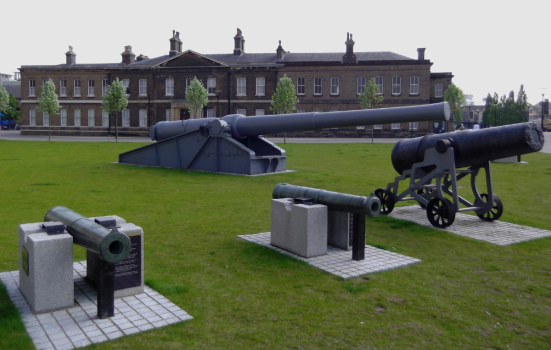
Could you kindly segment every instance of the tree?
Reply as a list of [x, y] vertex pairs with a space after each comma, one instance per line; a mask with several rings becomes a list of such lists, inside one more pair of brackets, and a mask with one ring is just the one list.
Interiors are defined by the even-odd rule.
[[122, 82], [117, 77], [108, 87], [106, 92], [102, 96], [102, 103], [101, 103], [103, 110], [107, 111], [111, 116], [112, 112], [115, 116], [115, 130], [116, 142], [118, 142], [118, 128], [117, 113], [120, 112], [126, 108], [128, 104], [128, 100], [126, 96], [126, 88]]
[[451, 83], [444, 94], [444, 101], [448, 102], [456, 125], [460, 125], [462, 120], [461, 119], [461, 107], [466, 104], [466, 100], [463, 91], [458, 87], [455, 84]]
[[[55, 92], [55, 85], [51, 78], [43, 84], [41, 95], [38, 99], [38, 105], [37, 110], [42, 113], [47, 113], [50, 118], [53, 115], [58, 113], [61, 106], [59, 105], [58, 96]], [[49, 120], [48, 125], [48, 131], [49, 141], [51, 141], [51, 123]]]
[[2, 111], [5, 116], [4, 118], [9, 121], [8, 122], [8, 128], [11, 121], [16, 121], [21, 119], [20, 103], [15, 97], [13, 94], [9, 94], [9, 106], [6, 110]]
[[202, 84], [195, 76], [186, 90], [186, 100], [189, 108], [195, 110], [198, 114], [200, 109], [207, 105], [208, 101], [207, 95], [207, 91]]
[[[365, 109], [371, 109], [382, 102], [384, 98], [378, 93], [380, 92], [378, 87], [375, 83], [375, 79], [371, 78], [365, 85], [363, 88], [363, 91], [358, 97], [360, 101], [360, 108]], [[373, 142], [373, 134], [374, 126], [372, 126], [372, 144]]]
[[494, 104], [493, 99], [490, 93], [488, 93], [486, 100], [486, 104], [483, 113], [483, 123], [484, 127], [488, 127], [495, 123], [493, 119], [494, 117], [492, 110], [493, 112], [493, 106]]
[[517, 122], [523, 122], [527, 121], [526, 113], [529, 107], [527, 100], [527, 96], [525, 90], [524, 92], [523, 84], [521, 84], [519, 92], [517, 96], [516, 106], [518, 119], [517, 118]]
[[5, 113], [9, 108], [9, 95], [6, 89], [0, 83], [0, 112]]
[[[278, 81], [275, 92], [272, 96], [271, 109], [274, 113], [279, 114], [286, 114], [291, 113], [296, 110], [296, 105], [299, 101], [296, 95], [296, 90], [291, 78], [289, 78], [285, 75]], [[286, 135], [284, 132], [284, 143], [286, 143]]]

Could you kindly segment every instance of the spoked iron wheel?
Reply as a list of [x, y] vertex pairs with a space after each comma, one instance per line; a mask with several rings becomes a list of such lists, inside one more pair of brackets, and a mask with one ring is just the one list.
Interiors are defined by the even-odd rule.
[[432, 199], [428, 202], [426, 211], [429, 222], [434, 226], [440, 228], [444, 228], [453, 224], [455, 217], [455, 208], [450, 200], [446, 199], [447, 198], [442, 199], [437, 197]]
[[376, 189], [375, 194], [379, 199], [381, 202], [380, 214], [384, 215], [388, 215], [394, 208], [395, 202], [394, 197], [390, 190], [384, 189]]
[[[492, 208], [486, 213], [479, 215], [478, 213], [477, 216], [482, 220], [487, 221], [491, 221], [498, 220], [501, 216], [503, 212], [503, 205], [501, 201], [498, 196], [494, 194], [493, 196], [494, 198], [494, 202]], [[484, 193], [480, 195], [480, 196], [483, 201], [487, 203], [489, 198], [488, 194]]]
[[[417, 193], [418, 194], [423, 196], [428, 193], [431, 193], [435, 190], [431, 189], [423, 188], [421, 189], [416, 191]], [[423, 203], [419, 202], [418, 201], [419, 206], [423, 209], [426, 209], [426, 207]]]

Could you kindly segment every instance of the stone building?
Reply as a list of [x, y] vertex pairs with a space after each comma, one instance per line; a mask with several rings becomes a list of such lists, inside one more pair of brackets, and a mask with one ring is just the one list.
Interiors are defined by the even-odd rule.
[[[350, 34], [346, 41], [346, 53], [291, 53], [284, 50], [280, 42], [274, 53], [246, 53], [243, 33], [238, 29], [234, 38], [234, 51], [226, 54], [201, 54], [191, 50], [183, 51], [183, 43], [178, 32], [173, 31], [168, 54], [154, 58], [133, 54], [131, 45], [125, 47], [119, 63], [99, 64], [78, 64], [73, 48], [69, 47], [64, 64], [43, 66], [21, 66], [22, 122], [22, 133], [31, 134], [44, 133], [50, 123], [54, 134], [105, 135], [113, 131], [114, 119], [101, 109], [101, 94], [116, 77], [127, 86], [128, 108], [117, 116], [119, 129], [123, 134], [146, 134], [149, 126], [161, 121], [205, 117], [221, 117], [228, 114], [242, 114], [247, 116], [271, 114], [270, 105], [277, 81], [285, 75], [292, 79], [299, 99], [298, 112], [323, 112], [359, 109], [358, 96], [367, 80], [374, 78], [384, 99], [380, 107], [394, 107], [442, 102], [443, 93], [454, 76], [450, 73], [431, 73], [432, 62], [425, 58], [425, 48], [419, 48], [416, 59], [389, 52], [354, 52], [354, 42]], [[58, 116], [38, 115], [36, 108], [42, 85], [49, 77], [54, 81], [62, 108]], [[434, 131], [433, 123], [420, 123], [379, 125], [373, 128], [377, 137], [419, 135]], [[202, 81], [208, 92], [208, 105], [199, 113], [190, 112], [185, 99], [185, 90], [194, 76]], [[334, 129], [297, 134], [293, 136], [338, 136], [361, 137], [371, 136], [371, 126], [367, 127]]]

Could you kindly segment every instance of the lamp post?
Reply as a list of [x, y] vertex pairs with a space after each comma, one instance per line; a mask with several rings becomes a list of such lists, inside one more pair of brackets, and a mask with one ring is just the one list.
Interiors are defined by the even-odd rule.
[[222, 90], [216, 90], [215, 93], [217, 100], [217, 108], [216, 117], [219, 118], [219, 98]]
[[544, 123], [544, 93], [542, 93], [542, 97], [541, 110], [541, 127], [543, 131]]

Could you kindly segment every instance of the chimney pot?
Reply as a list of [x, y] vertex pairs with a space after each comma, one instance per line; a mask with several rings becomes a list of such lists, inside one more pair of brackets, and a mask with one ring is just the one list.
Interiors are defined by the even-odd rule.
[[169, 38], [170, 44], [170, 46], [169, 57], [173, 57], [181, 53], [182, 51], [182, 42], [179, 37], [179, 33], [174, 30], [173, 31], [173, 36], [170, 40]]
[[122, 56], [122, 63], [126, 64], [130, 64], [135, 62], [135, 55], [136, 54], [132, 53], [131, 47], [132, 46], [129, 45], [125, 46], [125, 51], [121, 54]]
[[345, 42], [346, 46], [346, 52], [344, 56], [342, 58], [342, 63], [345, 64], [356, 64], [357, 62], [357, 58], [353, 51], [353, 47], [355, 43], [352, 39], [352, 34], [348, 33], [347, 34], [347, 41]]
[[419, 48], [417, 49], [418, 53], [418, 60], [423, 61], [421, 60], [425, 60], [424, 56], [425, 52], [425, 48]]

